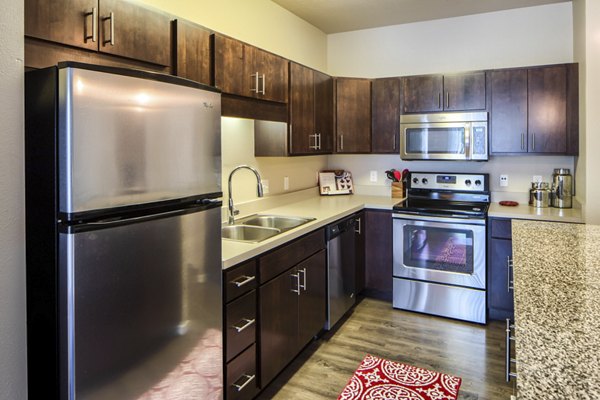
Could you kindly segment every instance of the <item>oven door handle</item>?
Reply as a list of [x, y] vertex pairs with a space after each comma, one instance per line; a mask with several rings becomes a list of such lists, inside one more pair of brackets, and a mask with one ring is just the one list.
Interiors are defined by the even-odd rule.
[[471, 218], [449, 217], [436, 216], [427, 214], [420, 214], [416, 215], [410, 214], [399, 213], [395, 212], [397, 213], [393, 213], [393, 219], [399, 219], [412, 220], [428, 222], [434, 222], [449, 223], [469, 225], [485, 225], [486, 223], [485, 218]]

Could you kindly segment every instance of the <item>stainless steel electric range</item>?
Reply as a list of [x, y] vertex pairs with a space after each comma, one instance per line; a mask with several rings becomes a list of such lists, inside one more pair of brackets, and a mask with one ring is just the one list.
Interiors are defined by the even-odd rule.
[[485, 324], [486, 320], [486, 220], [490, 199], [488, 174], [414, 172], [410, 174], [407, 199], [394, 206], [393, 225], [393, 308], [403, 309]]

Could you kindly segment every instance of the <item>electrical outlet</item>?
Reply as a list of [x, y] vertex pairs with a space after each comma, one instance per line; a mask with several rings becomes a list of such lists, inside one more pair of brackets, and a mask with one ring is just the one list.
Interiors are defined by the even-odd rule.
[[289, 178], [290, 177], [286, 176], [285, 175], [283, 185], [284, 190], [289, 190]]
[[377, 174], [378, 175], [376, 170], [372, 170], [371, 172], [370, 170], [370, 182], [377, 182], [378, 178]]
[[532, 182], [541, 182], [543, 178], [541, 177], [543, 176], [538, 175], [534, 175], [532, 178]]
[[265, 179], [262, 179], [261, 181], [263, 189], [263, 194], [269, 194], [269, 180]]
[[507, 187], [508, 185], [509, 179], [508, 175], [500, 175], [500, 186], [503, 187]]

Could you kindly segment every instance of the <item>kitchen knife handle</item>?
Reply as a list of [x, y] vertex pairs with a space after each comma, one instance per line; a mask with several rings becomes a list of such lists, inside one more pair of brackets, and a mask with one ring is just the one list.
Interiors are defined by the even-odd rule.
[[92, 40], [92, 42], [96, 42], [97, 40], [98, 25], [97, 24], [98, 15], [97, 14], [98, 10], [97, 7], [93, 7], [91, 12], [85, 13], [85, 17], [91, 16], [92, 20], [92, 32], [91, 36], [87, 34], [84, 38], [87, 43], [88, 38]]

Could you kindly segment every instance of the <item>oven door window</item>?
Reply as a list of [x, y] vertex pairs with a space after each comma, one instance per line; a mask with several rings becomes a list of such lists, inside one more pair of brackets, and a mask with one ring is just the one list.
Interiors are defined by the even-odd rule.
[[474, 269], [473, 242], [473, 232], [469, 230], [411, 225], [404, 225], [404, 245], [403, 264], [408, 267], [465, 274], [473, 274]]
[[455, 127], [430, 127], [406, 128], [405, 132], [406, 140], [406, 152], [409, 154], [450, 154], [465, 155], [467, 150], [465, 144], [465, 126], [457, 126]]

